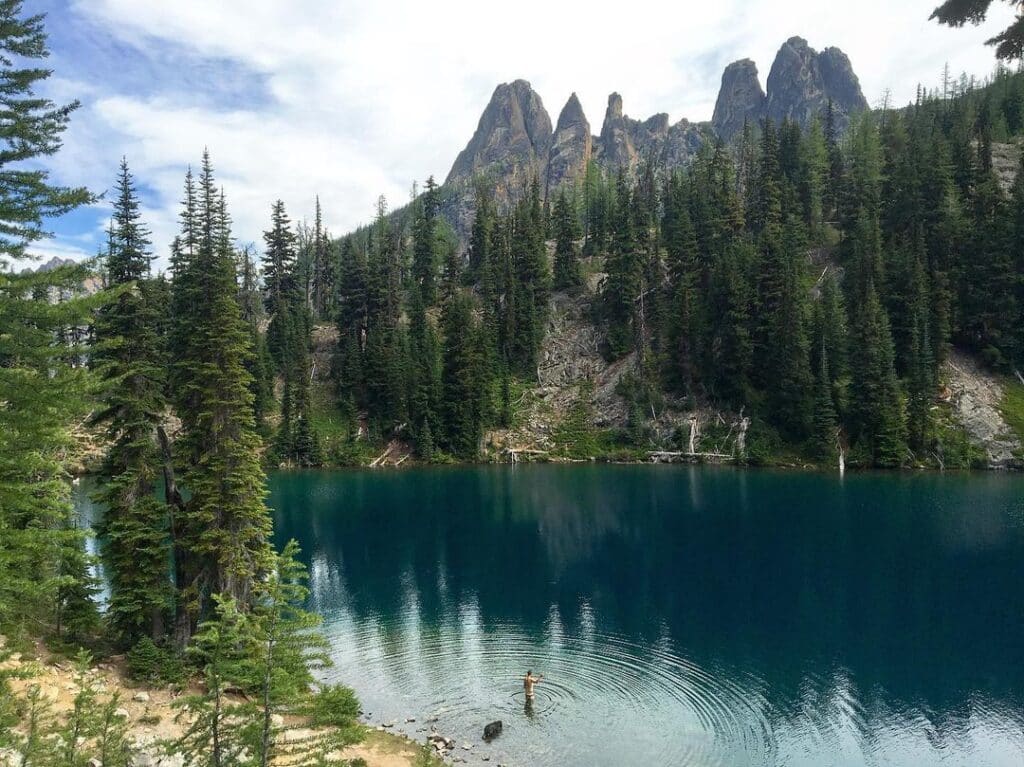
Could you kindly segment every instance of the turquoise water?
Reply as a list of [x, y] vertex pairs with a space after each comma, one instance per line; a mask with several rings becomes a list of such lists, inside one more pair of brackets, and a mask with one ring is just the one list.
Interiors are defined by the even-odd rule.
[[[355, 686], [373, 723], [396, 721], [395, 729], [421, 739], [429, 726], [474, 748], [455, 752], [469, 764], [598, 767], [626, 765], [1003, 766], [1024, 764], [1024, 477], [999, 475], [827, 475], [678, 467], [616, 466], [521, 466], [275, 474], [270, 481], [278, 543], [295, 536], [311, 569], [312, 605], [324, 615], [336, 665], [326, 676]], [[519, 679], [528, 668], [545, 675], [533, 705], [527, 708]], [[489, 745], [479, 739], [484, 724], [494, 719], [504, 720], [503, 736]]]
[[[278, 539], [297, 538], [311, 567], [312, 605], [323, 614], [337, 665], [328, 676], [355, 686], [373, 723], [397, 721], [396, 729], [422, 739], [429, 719], [444, 734], [474, 745], [471, 751], [456, 750], [468, 763], [584, 767], [620, 765], [965, 765], [1024, 765], [1024, 477], [996, 475], [827, 475], [674, 467], [612, 466], [518, 466], [372, 472], [284, 473], [271, 478]], [[533, 707], [526, 707], [519, 678], [529, 668], [545, 675]], [[492, 719], [504, 720], [504, 735], [488, 746], [479, 741], [483, 725]]]

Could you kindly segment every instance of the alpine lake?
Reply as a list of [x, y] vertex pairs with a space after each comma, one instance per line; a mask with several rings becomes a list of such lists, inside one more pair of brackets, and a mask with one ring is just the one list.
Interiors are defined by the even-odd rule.
[[[1024, 762], [1024, 476], [1001, 474], [828, 474], [679, 466], [523, 465], [272, 473], [269, 493], [278, 544], [297, 538], [310, 571], [310, 607], [322, 613], [335, 664], [322, 675], [356, 688], [369, 722], [422, 741], [432, 729], [457, 741], [453, 755], [471, 764], [519, 767], [723, 766], [892, 767], [1020, 767]], [[528, 669], [543, 677], [531, 702], [524, 696], [522, 678]], [[504, 732], [489, 744], [481, 740], [484, 725], [501, 719]]]

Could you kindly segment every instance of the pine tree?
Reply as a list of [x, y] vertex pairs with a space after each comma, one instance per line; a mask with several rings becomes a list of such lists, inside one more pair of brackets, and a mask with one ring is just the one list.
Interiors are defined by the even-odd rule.
[[139, 203], [126, 161], [122, 159], [106, 266], [108, 285], [120, 288], [118, 296], [101, 308], [96, 318], [93, 364], [102, 380], [103, 406], [94, 413], [92, 423], [104, 426], [109, 447], [102, 469], [103, 484], [96, 498], [107, 508], [103, 524], [104, 551], [111, 592], [107, 614], [115, 634], [126, 644], [132, 644], [142, 632], [159, 641], [165, 631], [165, 619], [173, 605], [173, 589], [167, 568], [170, 557], [170, 540], [167, 508], [155, 496], [163, 462], [156, 432], [165, 415], [165, 362], [159, 330], [159, 308], [153, 305], [149, 280], [151, 259], [149, 233], [140, 220]]
[[745, 404], [749, 396], [749, 380], [753, 354], [753, 346], [750, 330], [750, 306], [749, 289], [745, 274], [752, 257], [749, 245], [743, 242], [738, 242], [726, 250], [716, 272], [714, 282], [715, 304], [715, 316], [718, 320], [714, 342], [707, 346], [715, 351], [710, 369], [714, 371], [714, 388], [721, 400], [738, 408]]
[[1010, 343], [1011, 349], [1009, 354], [1016, 369], [1024, 367], [1024, 156], [1012, 189], [1010, 211], [1012, 238], [1010, 248], [1016, 257], [1013, 268], [1016, 279], [1016, 306], [1018, 313], [1016, 320], [1010, 319], [1011, 325], [1016, 327], [1016, 331]]
[[409, 412], [413, 427], [417, 455], [421, 460], [430, 461], [433, 452], [435, 435], [439, 433], [440, 425], [439, 400], [440, 379], [439, 346], [435, 330], [427, 316], [423, 300], [419, 291], [414, 289], [410, 311], [409, 345], [410, 361], [410, 383]]
[[[74, 298], [53, 304], [46, 300], [51, 291], [80, 284], [86, 273], [82, 268], [63, 268], [40, 274], [20, 273], [0, 269], [0, 390], [4, 405], [0, 410], [0, 630], [11, 636], [32, 622], [52, 623], [60, 573], [61, 552], [80, 550], [82, 533], [70, 525], [69, 487], [66, 478], [70, 442], [68, 424], [85, 413], [86, 370], [70, 364], [67, 348], [53, 341], [62, 330], [86, 324], [86, 317], [104, 298]], [[0, 78], [8, 117], [0, 127], [0, 181], [5, 192], [0, 197], [0, 219], [5, 223], [0, 238], [0, 267], [25, 256], [30, 245], [46, 237], [43, 221], [54, 218], [94, 199], [85, 189], [53, 186], [47, 171], [32, 161], [55, 154], [78, 102], [60, 106], [36, 94], [53, 72], [35, 65], [48, 55], [42, 15], [25, 16], [19, 0], [0, 1], [0, 46], [6, 53], [0, 60]]]
[[912, 297], [910, 317], [911, 339], [908, 357], [908, 399], [907, 414], [909, 445], [916, 450], [924, 450], [931, 446], [933, 435], [933, 420], [931, 408], [937, 386], [937, 378], [931, 340], [931, 327], [928, 303], [930, 292], [923, 263], [920, 258], [915, 260], [910, 288]]
[[800, 225], [791, 222], [782, 247], [782, 258], [778, 302], [770, 321], [773, 334], [771, 355], [764, 363], [769, 373], [769, 399], [772, 409], [772, 418], [783, 430], [798, 439], [806, 435], [811, 425], [814, 390], [810, 365], [807, 323], [808, 317], [807, 304], [808, 292], [801, 266], [802, 240]]
[[426, 305], [432, 305], [436, 297], [436, 276], [438, 265], [437, 240], [437, 218], [440, 201], [438, 188], [432, 176], [427, 180], [425, 191], [420, 201], [413, 229], [413, 254], [412, 273], [415, 285], [419, 290]]
[[668, 296], [665, 303], [675, 311], [668, 312], [667, 327], [663, 332], [669, 340], [665, 354], [669, 377], [685, 392], [692, 393], [699, 376], [700, 362], [700, 318], [702, 313], [697, 288], [701, 275], [697, 238], [689, 210], [689, 197], [686, 182], [682, 175], [676, 173], [669, 181], [666, 197], [662, 234], [667, 252], [669, 279], [667, 285]]
[[816, 372], [814, 390], [813, 435], [813, 452], [820, 461], [828, 463], [835, 459], [838, 428], [838, 421], [833, 399], [832, 380], [829, 370], [827, 349], [823, 343], [818, 353], [819, 367]]
[[473, 224], [470, 236], [469, 253], [469, 267], [468, 271], [470, 277], [479, 277], [482, 271], [491, 262], [491, 247], [493, 240], [496, 214], [493, 195], [487, 186], [481, 183], [476, 190], [475, 211]]
[[[969, 22], [976, 25], [985, 20], [993, 0], [946, 0], [933, 11], [930, 18], [949, 26], [960, 27]], [[996, 55], [999, 59], [1010, 60], [1020, 60], [1024, 55], [1024, 28], [1019, 19], [985, 43], [996, 47]], [[1008, 0], [1011, 5], [1020, 5], [1016, 0]]]
[[312, 246], [313, 254], [312, 279], [311, 277], [312, 308], [314, 315], [319, 318], [328, 318], [332, 316], [336, 276], [330, 245], [329, 237], [323, 223], [323, 215], [319, 195], [315, 203], [315, 214]]
[[259, 460], [260, 440], [256, 433], [252, 407], [251, 378], [245, 366], [250, 356], [249, 335], [238, 302], [234, 255], [224, 234], [225, 220], [208, 155], [204, 155], [196, 205], [189, 224], [196, 235], [193, 258], [189, 259], [185, 288], [198, 299], [187, 322], [192, 331], [176, 365], [180, 388], [174, 393], [183, 431], [177, 445], [180, 460], [185, 466], [184, 483], [192, 494], [175, 520], [176, 580], [182, 595], [178, 602], [176, 639], [185, 645], [197, 620], [209, 611], [211, 594], [220, 593], [234, 599], [243, 610], [249, 604], [256, 581], [269, 565], [270, 518], [264, 503], [264, 477]]
[[239, 302], [241, 306], [243, 319], [249, 328], [250, 340], [253, 353], [246, 366], [252, 378], [253, 409], [256, 426], [262, 430], [266, 416], [272, 410], [274, 399], [274, 364], [269, 351], [266, 338], [260, 329], [264, 316], [263, 303], [259, 288], [259, 276], [251, 248], [247, 247], [239, 253], [241, 261]]
[[871, 283], [869, 282], [855, 322], [852, 362], [851, 409], [850, 417], [857, 443], [865, 448], [872, 462], [877, 466], [896, 467], [903, 464], [906, 451], [906, 428], [904, 404], [894, 366], [894, 350], [888, 319]]
[[257, 649], [251, 620], [233, 600], [218, 594], [213, 597], [213, 607], [210, 617], [201, 624], [188, 648], [189, 655], [201, 670], [203, 691], [180, 698], [176, 703], [188, 717], [184, 733], [171, 745], [171, 753], [181, 755], [187, 764], [199, 764], [214, 767], [247, 767], [251, 764], [250, 747], [256, 740], [258, 724], [253, 718], [254, 708], [251, 704], [236, 702], [228, 695], [233, 689], [250, 689], [255, 685], [257, 673], [252, 659]]
[[800, 145], [800, 176], [798, 182], [798, 189], [804, 222], [812, 239], [819, 242], [824, 236], [824, 228], [826, 217], [826, 203], [825, 199], [829, 169], [828, 147], [820, 121], [816, 116], [812, 121], [805, 139]]
[[473, 314], [473, 302], [458, 286], [459, 272], [457, 263], [453, 255], [446, 270], [445, 291], [441, 322], [444, 338], [441, 384], [441, 398], [439, 406], [442, 416], [444, 446], [453, 454], [461, 458], [470, 459], [476, 457], [482, 432], [482, 417], [483, 395], [488, 387], [484, 381], [479, 326]]
[[635, 335], [636, 302], [641, 292], [641, 269], [637, 251], [630, 190], [624, 173], [620, 172], [616, 187], [616, 197], [613, 239], [610, 253], [606, 263], [606, 275], [601, 294], [604, 315], [608, 330], [607, 335], [608, 354], [613, 359], [621, 358], [634, 349]]
[[824, 138], [826, 146], [827, 162], [827, 171], [823, 193], [824, 216], [831, 221], [837, 221], [841, 205], [843, 193], [842, 185], [845, 173], [844, 160], [838, 140], [838, 129], [833, 101], [829, 99], [826, 108], [824, 130]]
[[283, 761], [320, 764], [327, 754], [358, 740], [360, 733], [351, 726], [319, 733], [299, 744], [283, 739], [281, 727], [274, 722], [278, 716], [312, 713], [316, 719], [319, 702], [311, 691], [313, 672], [330, 666], [327, 640], [316, 630], [321, 622], [321, 617], [303, 609], [309, 593], [303, 582], [307, 578], [304, 566], [298, 561], [299, 545], [294, 540], [288, 542], [276, 559], [275, 565], [261, 589], [250, 623], [252, 628], [253, 710], [255, 737], [252, 764], [259, 767], [268, 767]]
[[553, 212], [553, 224], [556, 244], [554, 256], [554, 289], [559, 290], [574, 290], [579, 288], [582, 283], [582, 276], [575, 242], [580, 237], [578, 220], [575, 212], [563, 188], [556, 200]]
[[279, 369], [284, 368], [295, 341], [288, 332], [298, 305], [301, 301], [295, 274], [296, 264], [295, 237], [282, 201], [278, 200], [273, 204], [271, 229], [263, 233], [266, 248], [263, 260], [263, 270], [266, 298], [266, 309], [270, 322], [267, 330], [268, 348]]
[[842, 295], [835, 278], [831, 272], [825, 275], [821, 282], [820, 297], [814, 308], [811, 367], [817, 372], [821, 370], [823, 358], [827, 366], [830, 378], [829, 384], [836, 412], [841, 415], [845, 413], [848, 402], [849, 374], [849, 347], [847, 315]]
[[364, 254], [356, 248], [352, 238], [348, 237], [342, 245], [340, 254], [336, 319], [338, 324], [339, 340], [334, 364], [335, 378], [339, 403], [349, 419], [354, 422], [357, 410], [364, 403], [363, 380], [363, 355], [368, 319], [368, 281], [367, 266]]

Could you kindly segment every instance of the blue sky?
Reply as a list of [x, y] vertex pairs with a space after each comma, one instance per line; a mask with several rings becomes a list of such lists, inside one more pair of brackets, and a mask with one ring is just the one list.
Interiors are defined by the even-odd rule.
[[[638, 118], [666, 110], [672, 119], [709, 120], [723, 67], [736, 58], [753, 57], [764, 79], [781, 42], [798, 33], [818, 49], [834, 44], [849, 53], [869, 101], [875, 103], [888, 88], [897, 104], [911, 99], [918, 83], [936, 84], [947, 60], [954, 71], [986, 76], [995, 60], [982, 42], [1008, 21], [1010, 9], [995, 3], [993, 18], [983, 27], [949, 31], [927, 20], [936, 0], [862, 0], [856, 3], [752, 0], [684, 1], [636, 0], [612, 13], [582, 12], [578, 3], [521, 0], [514, 7], [469, 0], [365, 2], [321, 0], [25, 0], [26, 11], [47, 13], [54, 76], [46, 90], [55, 100], [81, 100], [61, 153], [46, 162], [57, 180], [102, 192], [111, 185], [121, 156], [126, 156], [138, 182], [159, 265], [166, 264], [184, 172], [208, 146], [227, 196], [240, 242], [259, 242], [274, 199], [283, 198], [293, 219], [310, 218], [318, 194], [330, 229], [339, 234], [370, 218], [378, 195], [402, 205], [414, 183], [432, 174], [442, 179], [472, 132], [495, 84], [521, 77], [531, 81], [554, 119], [572, 90], [578, 92], [594, 132], [599, 132], [608, 92], [621, 92], [627, 113]], [[101, 244], [108, 211], [104, 202], [51, 222], [56, 238], [35, 248], [39, 255], [88, 256]]]

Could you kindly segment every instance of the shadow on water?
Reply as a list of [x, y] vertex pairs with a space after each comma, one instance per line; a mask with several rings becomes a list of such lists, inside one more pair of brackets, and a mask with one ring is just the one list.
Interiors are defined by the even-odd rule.
[[[1020, 731], [1024, 718], [1024, 478], [990, 475], [825, 475], [669, 467], [574, 466], [276, 474], [271, 485], [278, 537], [297, 537], [311, 567], [314, 606], [323, 612], [339, 662], [338, 677], [351, 678], [372, 711], [439, 718], [439, 725], [474, 737], [486, 719], [508, 717], [513, 723], [492, 752], [517, 764], [750, 764], [1019, 764], [1024, 752]], [[515, 685], [528, 666], [542, 666], [546, 677], [531, 708]]]

